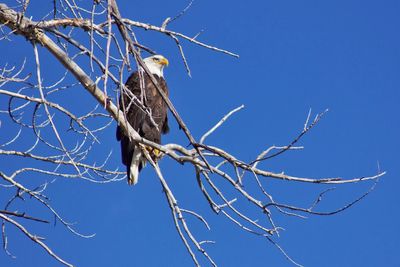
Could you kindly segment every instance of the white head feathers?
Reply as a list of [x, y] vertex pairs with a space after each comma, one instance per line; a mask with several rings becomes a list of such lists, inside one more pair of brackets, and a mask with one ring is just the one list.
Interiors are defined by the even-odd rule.
[[163, 70], [166, 65], [167, 67], [169, 63], [167, 59], [161, 55], [154, 55], [143, 59], [143, 60], [147, 67], [153, 75], [156, 75], [160, 77], [163, 77]]

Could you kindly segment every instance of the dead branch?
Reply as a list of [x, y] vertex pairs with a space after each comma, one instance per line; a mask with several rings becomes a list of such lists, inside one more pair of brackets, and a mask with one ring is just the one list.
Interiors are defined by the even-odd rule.
[[[139, 144], [155, 148], [179, 164], [189, 164], [194, 167], [194, 173], [200, 190], [206, 201], [215, 214], [220, 214], [242, 230], [265, 239], [276, 247], [292, 264], [299, 266], [275, 240], [282, 229], [276, 221], [275, 213], [303, 218], [307, 215], [333, 215], [348, 209], [372, 192], [378, 179], [386, 173], [379, 170], [375, 175], [345, 179], [340, 177], [314, 178], [272, 172], [260, 167], [261, 163], [289, 151], [303, 149], [296, 144], [317, 125], [328, 110], [318, 114], [310, 124], [311, 109], [300, 133], [287, 145], [269, 147], [254, 157], [253, 161], [248, 162], [219, 147], [206, 143], [206, 139], [223, 125], [226, 120], [244, 107], [243, 105], [229, 112], [203, 135], [198, 143], [170, 99], [166, 96], [142, 60], [141, 51], [155, 53], [153, 49], [137, 40], [135, 31], [139, 28], [165, 35], [175, 43], [189, 76], [191, 72], [183, 47], [183, 40], [210, 50], [235, 57], [240, 56], [229, 51], [212, 46], [197, 40], [199, 33], [194, 38], [166, 28], [188, 11], [193, 1], [175, 17], [166, 19], [160, 27], [132, 20], [121, 15], [116, 0], [94, 1], [88, 11], [73, 0], [53, 1], [54, 18], [35, 21], [25, 15], [30, 1], [24, 1], [22, 12], [18, 12], [4, 4], [0, 4], [0, 21], [3, 40], [10, 40], [12, 35], [20, 35], [33, 44], [34, 62], [36, 66], [36, 80], [32, 81], [31, 75], [24, 73], [25, 61], [20, 68], [5, 66], [0, 69], [0, 96], [7, 98], [9, 106], [0, 113], [6, 115], [11, 123], [18, 126], [19, 130], [0, 141], [0, 157], [27, 158], [33, 165], [13, 170], [9, 175], [0, 170], [0, 177], [5, 184], [0, 186], [16, 192], [0, 212], [3, 223], [3, 249], [10, 255], [7, 249], [7, 237], [5, 233], [5, 223], [13, 225], [58, 261], [68, 266], [72, 266], [57, 255], [37, 237], [29, 232], [25, 226], [15, 220], [44, 222], [48, 221], [9, 210], [11, 204], [26, 195], [41, 205], [71, 232], [85, 238], [93, 235], [81, 235], [54, 209], [44, 193], [50, 183], [46, 182], [32, 189], [19, 179], [28, 173], [70, 179], [79, 179], [99, 183], [119, 181], [125, 177], [125, 172], [119, 171], [118, 166], [110, 166], [108, 162], [111, 152], [103, 157], [99, 164], [88, 161], [94, 148], [100, 141], [98, 135], [115, 121], [130, 139]], [[174, 143], [161, 145], [142, 138], [128, 122], [124, 112], [132, 105], [139, 107], [152, 119], [151, 113], [144, 104], [143, 100], [129, 93], [123, 82], [125, 70], [133, 70], [135, 62], [140, 75], [147, 74], [167, 105], [193, 148]], [[269, 179], [275, 179], [284, 183], [295, 182], [310, 184], [345, 184], [371, 181], [376, 182], [366, 193], [334, 210], [315, 211], [329, 189], [321, 192], [308, 208], [276, 201], [263, 182]], [[210, 226], [205, 217], [193, 210], [181, 208], [174, 191], [168, 183], [169, 174], [164, 174], [159, 165], [144, 151], [160, 182], [172, 215], [172, 221], [195, 266], [200, 266], [197, 256], [202, 256], [213, 266], [217, 265], [202, 245], [214, 241], [196, 239], [185, 216], [193, 216], [209, 230]], [[57, 99], [57, 94], [71, 87], [83, 89], [89, 93], [94, 103], [87, 112], [79, 115]], [[43, 77], [47, 74], [40, 66], [40, 47], [46, 49], [66, 70], [55, 83], [46, 86]], [[20, 139], [27, 135], [32, 141], [27, 149], [18, 149], [14, 147]], [[256, 218], [240, 206], [244, 202], [256, 209], [260, 218]], [[259, 195], [247, 187], [249, 174], [256, 184]], [[68, 133], [74, 135], [75, 146], [68, 147], [65, 141]], [[119, 95], [129, 94], [127, 102], [119, 106]], [[74, 31], [87, 34], [87, 41], [75, 37]], [[65, 84], [70, 74], [77, 80], [75, 84]], [[88, 59], [89, 67], [77, 63], [80, 58]], [[35, 167], [34, 162], [44, 163], [49, 169]], [[114, 98], [111, 92], [111, 84], [117, 87]], [[234, 197], [228, 197], [227, 191], [234, 193]], [[39, 153], [45, 147], [47, 154]], [[94, 21], [105, 21], [98, 25]]]

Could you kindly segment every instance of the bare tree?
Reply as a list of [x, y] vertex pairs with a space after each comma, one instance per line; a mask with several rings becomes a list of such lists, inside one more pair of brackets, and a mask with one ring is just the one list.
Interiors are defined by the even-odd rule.
[[[8, 105], [1, 107], [0, 123], [9, 125], [15, 132], [1, 132], [0, 154], [2, 158], [13, 158], [21, 166], [13, 170], [0, 169], [2, 193], [10, 196], [1, 210], [3, 248], [6, 253], [13, 256], [8, 249], [7, 225], [15, 227], [57, 260], [67, 266], [74, 266], [54, 252], [42, 239], [29, 230], [29, 222], [50, 223], [41, 217], [46, 214], [34, 215], [28, 211], [18, 212], [13, 208], [16, 202], [26, 198], [42, 206], [69, 230], [74, 234], [86, 238], [92, 237], [80, 233], [62, 217], [46, 196], [46, 190], [50, 184], [43, 177], [64, 178], [79, 178], [95, 183], [117, 182], [125, 179], [127, 173], [108, 163], [111, 153], [100, 155], [96, 152], [101, 138], [115, 138], [101, 134], [108, 127], [115, 127], [116, 123], [136, 142], [159, 150], [178, 164], [188, 164], [193, 166], [193, 174], [206, 201], [214, 213], [225, 217], [244, 231], [264, 238], [276, 246], [289, 261], [300, 267], [279, 245], [276, 240], [281, 230], [274, 218], [276, 213], [302, 218], [306, 215], [333, 215], [350, 207], [362, 199], [373, 190], [379, 177], [386, 173], [379, 170], [376, 175], [348, 179], [299, 177], [282, 173], [275, 173], [258, 167], [264, 162], [289, 151], [303, 149], [296, 144], [317, 124], [326, 112], [319, 113], [313, 118], [310, 110], [303, 127], [289, 145], [267, 147], [250, 162], [246, 162], [219, 147], [207, 144], [206, 139], [235, 113], [243, 109], [243, 105], [230, 111], [198, 140], [194, 138], [171, 101], [163, 94], [156, 81], [142, 61], [142, 52], [153, 54], [157, 44], [148, 45], [138, 41], [134, 32], [143, 29], [169, 37], [176, 45], [188, 75], [190, 75], [189, 63], [186, 59], [182, 42], [229, 56], [238, 57], [235, 53], [199, 41], [199, 35], [189, 36], [169, 29], [169, 25], [181, 17], [191, 7], [193, 0], [176, 16], [165, 20], [160, 27], [125, 18], [120, 12], [116, 0], [99, 0], [79, 2], [72, 0], [53, 1], [53, 6], [43, 6], [44, 11], [51, 11], [38, 21], [28, 17], [26, 11], [30, 4], [30, 0], [16, 0], [12, 6], [0, 2], [1, 41], [19, 44], [24, 41], [16, 36], [23, 36], [32, 46], [32, 50], [26, 52], [33, 54], [34, 71], [25, 60], [18, 66], [10, 66], [4, 63], [0, 70], [0, 100]], [[126, 89], [124, 85], [125, 74], [140, 65], [151, 78], [191, 145], [191, 150], [186, 145], [172, 143], [160, 145], [142, 138], [127, 122], [117, 100]], [[373, 181], [372, 187], [361, 196], [355, 196], [354, 200], [331, 211], [321, 211], [316, 208], [330, 188], [316, 194], [315, 201], [306, 207], [275, 201], [273, 195], [264, 187], [265, 181], [270, 179], [281, 180], [285, 183], [298, 183], [335, 185]], [[178, 202], [174, 194], [174, 189], [167, 182], [166, 176], [174, 176], [174, 173], [166, 173], [147, 155], [149, 161], [158, 177], [171, 212], [172, 221], [195, 266], [199, 266], [198, 256], [204, 256], [212, 266], [218, 265], [204, 248], [204, 244], [214, 242], [200, 239], [193, 234], [186, 218], [192, 216], [200, 220], [207, 228], [211, 228], [206, 219], [196, 211], [184, 208]], [[41, 55], [46, 49], [63, 69], [57, 80], [48, 85], [43, 82], [46, 72]], [[90, 95], [91, 105], [84, 114], [77, 114], [77, 104], [63, 99], [65, 90], [73, 87], [80, 96], [86, 90]], [[236, 206], [241, 200], [258, 210], [260, 219], [256, 219]], [[257, 183], [258, 192], [248, 191], [245, 186], [248, 182]], [[133, 97], [133, 105], [143, 106], [141, 100]], [[21, 139], [32, 143], [29, 147], [21, 147]], [[23, 178], [32, 175], [38, 176], [34, 182]], [[235, 191], [235, 197], [228, 197], [227, 191]]]

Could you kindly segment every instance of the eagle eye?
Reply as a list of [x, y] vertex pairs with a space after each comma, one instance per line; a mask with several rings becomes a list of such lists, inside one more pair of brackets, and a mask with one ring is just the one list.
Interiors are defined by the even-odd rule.
[[157, 58], [152, 59], [155, 61], [159, 61], [159, 59]]

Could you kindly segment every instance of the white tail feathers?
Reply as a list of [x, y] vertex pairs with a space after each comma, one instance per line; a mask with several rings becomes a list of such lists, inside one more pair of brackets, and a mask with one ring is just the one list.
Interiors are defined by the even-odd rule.
[[139, 177], [139, 166], [142, 162], [143, 160], [142, 156], [142, 152], [140, 148], [139, 147], [135, 147], [130, 167], [130, 176], [128, 182], [129, 184], [133, 185], [137, 184]]

